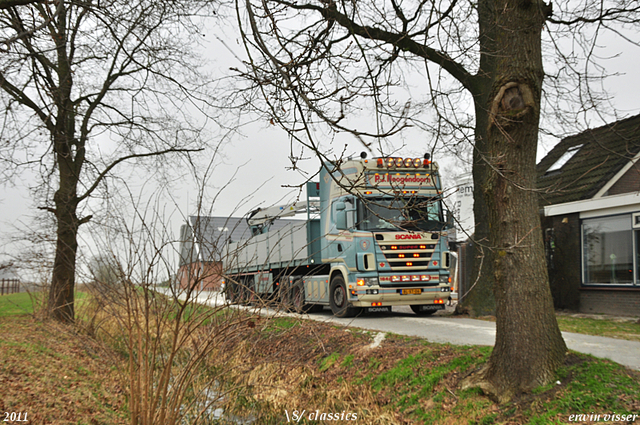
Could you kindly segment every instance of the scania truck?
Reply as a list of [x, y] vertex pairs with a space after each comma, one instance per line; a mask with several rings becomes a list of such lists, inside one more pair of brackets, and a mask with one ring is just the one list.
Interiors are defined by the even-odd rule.
[[[257, 302], [260, 298], [279, 301], [298, 311], [310, 312], [328, 306], [337, 317], [355, 316], [364, 309], [409, 305], [416, 314], [427, 316], [443, 308], [451, 293], [447, 232], [452, 226], [450, 216], [443, 206], [441, 182], [437, 164], [431, 161], [428, 154], [421, 158], [384, 157], [369, 159], [363, 154], [360, 158], [324, 163], [319, 174], [319, 181], [306, 184], [306, 199], [286, 205], [254, 210], [247, 217], [252, 236], [248, 239], [227, 244], [224, 266], [227, 298], [233, 302]], [[302, 215], [302, 219], [287, 218]]]

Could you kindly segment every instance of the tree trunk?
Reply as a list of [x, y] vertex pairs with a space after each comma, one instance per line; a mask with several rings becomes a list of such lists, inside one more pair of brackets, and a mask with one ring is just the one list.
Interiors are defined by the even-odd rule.
[[55, 194], [57, 228], [57, 234], [56, 251], [49, 295], [49, 313], [51, 317], [61, 322], [70, 323], [74, 322], [74, 300], [75, 274], [77, 247], [78, 220], [76, 214], [76, 205], [73, 200], [65, 199], [64, 191], [60, 188]]
[[56, 74], [58, 78], [58, 86], [52, 91], [56, 109], [56, 119], [52, 129], [53, 137], [53, 147], [59, 175], [59, 186], [54, 196], [57, 233], [56, 252], [49, 295], [48, 312], [51, 317], [61, 322], [70, 323], [74, 321], [74, 297], [78, 228], [81, 223], [77, 216], [78, 199], [77, 188], [84, 160], [84, 142], [75, 139], [75, 109], [71, 98], [73, 82], [67, 47], [67, 8], [62, 7], [56, 22], [58, 41], [56, 49], [57, 59]]
[[543, 73], [541, 51], [541, 31], [548, 12], [548, 6], [538, 0], [482, 0], [479, 5], [481, 53], [487, 58], [481, 63], [480, 73], [488, 77], [483, 80], [487, 90], [479, 90], [477, 98], [489, 92], [478, 124], [486, 123], [486, 127], [480, 128], [476, 138], [486, 137], [486, 162], [480, 182], [476, 182], [486, 202], [488, 218], [488, 241], [491, 248], [484, 261], [491, 261], [496, 307], [496, 343], [487, 365], [477, 375], [470, 378], [466, 384], [477, 385], [500, 401], [507, 401], [514, 395], [547, 383], [554, 378], [555, 370], [563, 363], [566, 347], [558, 327], [553, 306], [546, 267], [538, 207], [535, 166]]

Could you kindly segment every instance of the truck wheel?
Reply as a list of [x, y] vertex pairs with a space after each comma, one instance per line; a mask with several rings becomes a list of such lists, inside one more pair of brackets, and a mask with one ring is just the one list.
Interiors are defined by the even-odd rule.
[[282, 282], [278, 287], [278, 291], [276, 299], [276, 305], [278, 309], [285, 311], [289, 311], [292, 309], [291, 304], [291, 289], [288, 283]]
[[330, 291], [330, 304], [333, 314], [338, 317], [351, 317], [356, 315], [361, 309], [348, 306], [348, 293], [342, 276], [338, 275], [331, 280]]
[[290, 304], [293, 312], [300, 313], [304, 313], [308, 311], [309, 306], [304, 303], [305, 298], [304, 287], [302, 283], [298, 283], [294, 285], [291, 291], [291, 299]]
[[232, 304], [236, 304], [238, 301], [238, 284], [236, 283], [228, 282], [225, 286], [225, 295], [228, 302]]
[[246, 281], [245, 280], [246, 286], [245, 284], [246, 303], [249, 305], [256, 305], [258, 301], [258, 297], [256, 291], [256, 289], [254, 283], [254, 277], [248, 277]]
[[430, 316], [434, 314], [437, 310], [431, 309], [425, 309], [423, 308], [428, 306], [420, 305], [411, 305], [410, 307], [415, 314], [419, 316]]
[[241, 305], [246, 305], [249, 301], [251, 290], [250, 286], [249, 277], [243, 277], [239, 279], [237, 290], [237, 303]]
[[322, 310], [322, 305], [311, 304], [305, 303], [305, 294], [304, 285], [302, 282], [298, 282], [292, 287], [290, 294], [290, 299], [288, 305], [290, 306], [289, 310], [300, 314], [305, 313], [310, 313], [317, 312]]

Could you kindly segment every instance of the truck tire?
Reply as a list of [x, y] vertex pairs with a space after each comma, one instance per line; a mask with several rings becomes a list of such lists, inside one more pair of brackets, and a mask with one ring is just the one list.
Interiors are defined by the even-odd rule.
[[245, 285], [245, 292], [246, 296], [245, 298], [246, 304], [251, 305], [256, 305], [258, 302], [258, 296], [256, 292], [254, 277], [252, 276], [246, 278]]
[[426, 309], [428, 310], [423, 309], [424, 305], [411, 305], [410, 307], [415, 314], [419, 316], [430, 316], [434, 314], [437, 310], [431, 309]]
[[300, 282], [295, 284], [291, 290], [291, 298], [290, 302], [291, 310], [294, 312], [302, 314], [307, 312], [310, 307], [309, 305], [305, 304], [304, 300], [305, 298], [304, 288], [303, 284]]
[[348, 294], [344, 280], [341, 275], [337, 275], [331, 280], [330, 291], [330, 304], [333, 314], [337, 317], [353, 317], [362, 310], [359, 308], [349, 307], [348, 300]]
[[249, 300], [250, 291], [249, 286], [249, 277], [243, 276], [238, 279], [238, 283], [236, 292], [237, 294], [237, 304], [242, 305], [246, 305]]
[[229, 303], [234, 304], [238, 303], [239, 294], [238, 293], [239, 288], [237, 283], [229, 281], [225, 286], [225, 290], [224, 291], [226, 298], [226, 299]]
[[288, 283], [284, 282], [279, 285], [276, 300], [276, 308], [285, 311], [292, 311], [291, 304], [291, 288]]
[[301, 282], [297, 282], [291, 289], [290, 294], [290, 298], [288, 303], [290, 311], [302, 314], [303, 313], [309, 313], [318, 312], [322, 310], [322, 305], [313, 304], [305, 303], [305, 293], [304, 284]]

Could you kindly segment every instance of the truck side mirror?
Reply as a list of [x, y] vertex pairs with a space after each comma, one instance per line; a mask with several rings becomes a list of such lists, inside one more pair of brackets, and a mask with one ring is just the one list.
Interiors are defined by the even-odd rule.
[[336, 211], [336, 215], [335, 219], [337, 230], [348, 230], [347, 219], [346, 210], [346, 206], [344, 202], [337, 202], [335, 206]]

